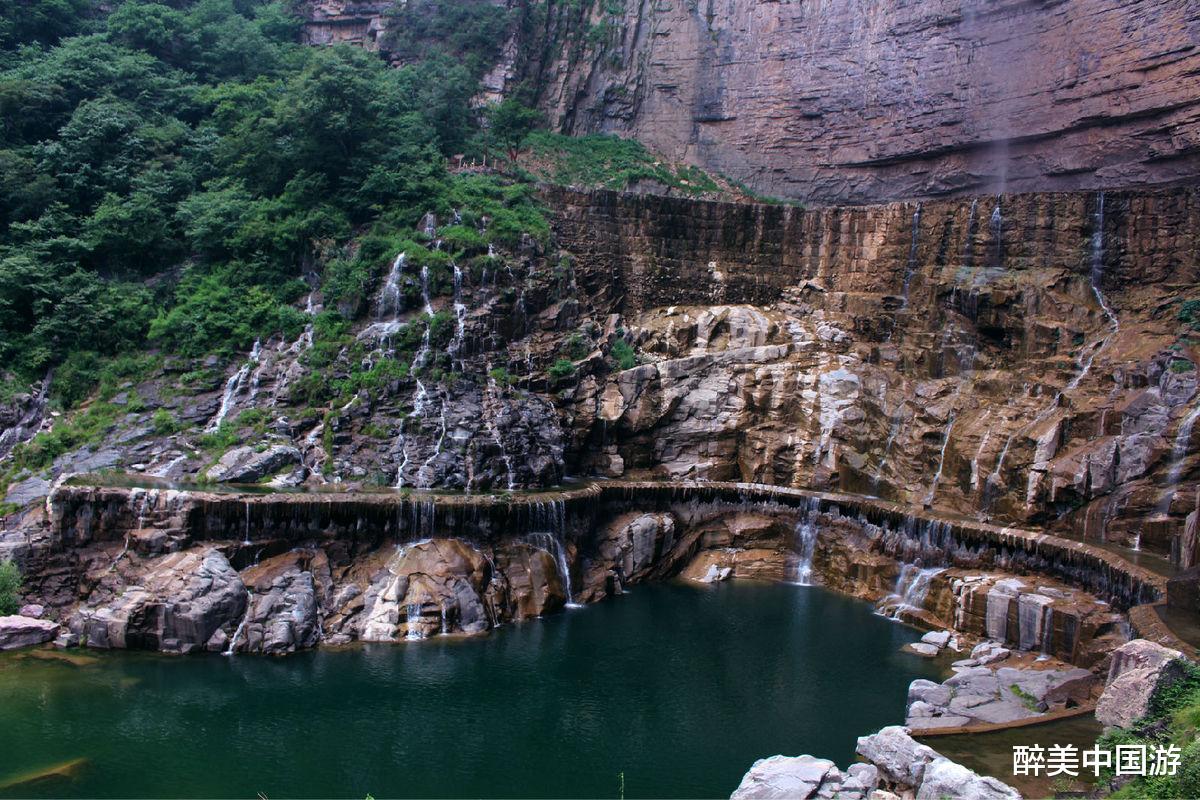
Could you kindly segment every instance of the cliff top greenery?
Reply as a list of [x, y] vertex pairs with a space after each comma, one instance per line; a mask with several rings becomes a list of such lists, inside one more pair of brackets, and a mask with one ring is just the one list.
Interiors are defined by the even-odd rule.
[[[283, 4], [261, 0], [197, 0], [170, 4], [126, 0], [101, 8], [89, 0], [0, 0], [0, 397], [8, 396], [55, 370], [52, 393], [56, 403], [67, 407], [89, 396], [99, 382], [135, 378], [123, 365], [148, 363], [133, 356], [151, 349], [191, 356], [245, 352], [257, 337], [297, 334], [306, 320], [296, 306], [313, 285], [323, 281], [328, 302], [351, 314], [398, 247], [419, 237], [415, 227], [428, 210], [445, 219], [453, 209], [487, 217], [496, 243], [548, 236], [548, 226], [530, 189], [534, 180], [619, 188], [649, 183], [694, 196], [730, 189], [699, 170], [667, 165], [636, 143], [602, 135], [577, 139], [533, 130], [538, 115], [511, 99], [483, 115], [472, 104], [482, 70], [495, 59], [506, 31], [528, 22], [483, 0], [415, 0], [400, 10], [391, 45], [402, 67], [353, 47], [310, 47], [299, 44], [300, 22]], [[506, 175], [451, 175], [447, 159], [459, 154], [503, 166]], [[353, 256], [346, 255], [350, 240], [363, 243]]]

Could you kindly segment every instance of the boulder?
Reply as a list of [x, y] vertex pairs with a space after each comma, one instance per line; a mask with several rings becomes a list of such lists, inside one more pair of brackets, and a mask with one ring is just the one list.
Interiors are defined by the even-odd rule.
[[943, 648], [949, 645], [952, 635], [949, 631], [930, 631], [922, 636], [921, 641], [933, 645], [938, 648]]
[[104, 648], [147, 649], [178, 653], [187, 653], [204, 648], [218, 628], [236, 626], [245, 613], [247, 601], [246, 589], [237, 573], [221, 553], [214, 549], [197, 549], [166, 555], [150, 561], [139, 585], [124, 586], [117, 594], [100, 595], [105, 589], [98, 588], [70, 622], [72, 632], [80, 634], [89, 646]]
[[1021, 800], [1021, 795], [1014, 789], [992, 777], [984, 777], [961, 765], [943, 757], [938, 757], [925, 766], [922, 780], [916, 794], [917, 800], [942, 800], [942, 798], [968, 798], [972, 800]]
[[[243, 572], [242, 579], [249, 593], [249, 608], [243, 622], [237, 625], [242, 628], [241, 635], [232, 644], [232, 651], [279, 655], [317, 646], [319, 635], [319, 624], [315, 581], [310, 566], [315, 556], [324, 561], [323, 553], [304, 550], [294, 550], [266, 560]], [[223, 649], [219, 639], [209, 642], [209, 650]], [[227, 643], [238, 632], [235, 628], [225, 639]]]
[[0, 616], [0, 651], [32, 646], [53, 640], [58, 634], [60, 626], [52, 621], [17, 615]]
[[836, 773], [840, 783], [840, 773], [833, 762], [808, 755], [793, 757], [775, 755], [755, 762], [731, 796], [731, 800], [749, 800], [763, 798], [795, 798], [802, 800], [816, 796], [824, 783]]
[[877, 767], [883, 778], [893, 783], [914, 787], [921, 785], [926, 764], [940, 757], [932, 748], [915, 741], [903, 726], [889, 726], [872, 735], [858, 738], [856, 748], [857, 753]]
[[207, 479], [216, 482], [243, 483], [254, 483], [287, 467], [300, 464], [303, 457], [297, 448], [284, 445], [273, 445], [259, 452], [255, 448], [247, 446], [235, 448], [227, 452], [211, 467], [205, 473]]
[[1146, 640], [1133, 640], [1114, 651], [1108, 681], [1097, 705], [1095, 718], [1107, 727], [1128, 728], [1149, 712], [1155, 696], [1184, 676], [1182, 656], [1179, 652]]

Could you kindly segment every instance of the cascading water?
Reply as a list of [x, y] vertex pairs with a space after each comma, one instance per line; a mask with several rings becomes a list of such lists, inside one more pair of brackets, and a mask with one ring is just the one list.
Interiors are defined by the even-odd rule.
[[577, 608], [581, 606], [574, 602], [570, 569], [565, 542], [566, 528], [566, 505], [563, 499], [535, 503], [532, 508], [531, 525], [534, 529], [527, 536], [527, 541], [535, 547], [549, 553], [554, 559], [564, 591], [567, 608]]
[[974, 241], [976, 233], [978, 204], [978, 200], [976, 197], [972, 202], [969, 213], [962, 257], [962, 262], [963, 266], [969, 268], [973, 266], [974, 248]]
[[1166, 489], [1158, 504], [1157, 512], [1161, 514], [1168, 513], [1182, 475], [1186, 457], [1196, 422], [1200, 417], [1200, 401], [1191, 410], [1181, 421], [1174, 440], [1171, 455], [1170, 467], [1168, 472]]
[[258, 364], [261, 353], [261, 340], [256, 339], [248, 356], [248, 360], [227, 381], [218, 411], [205, 428], [206, 433], [216, 431], [232, 409], [236, 396], [242, 393], [253, 368]]
[[812, 563], [818, 536], [818, 527], [815, 517], [819, 510], [820, 503], [818, 497], [810, 497], [803, 514], [797, 522], [794, 530], [797, 555], [797, 561], [794, 579], [798, 585], [811, 585], [812, 579]]
[[893, 594], [879, 603], [879, 609], [892, 619], [901, 619], [903, 613], [923, 610], [933, 578], [940, 573], [946, 571], [944, 567], [923, 568], [911, 563], [904, 563], [901, 568]]
[[[485, 424], [492, 438], [499, 449], [501, 458], [506, 470], [507, 490], [512, 491], [515, 487], [515, 475], [511, 458], [507, 450], [495, 420], [496, 413], [485, 413]], [[488, 385], [488, 393], [493, 405], [498, 408], [500, 404], [500, 391], [495, 379], [489, 376]]]
[[956, 420], [956, 412], [952, 408], [948, 423], [943, 439], [939, 455], [938, 465], [928, 492], [925, 498], [924, 505], [928, 507], [932, 505], [943, 470], [946, 452]]
[[424, 639], [425, 635], [423, 631], [419, 626], [420, 610], [420, 604], [408, 604], [406, 608], [406, 632], [405, 639], [409, 641], [414, 641]]
[[226, 650], [221, 654], [225, 656], [232, 656], [236, 651], [237, 644], [243, 633], [251, 614], [253, 601], [253, 593], [247, 588], [246, 598], [247, 597], [245, 612], [228, 645]]
[[903, 306], [907, 306], [909, 298], [909, 291], [912, 278], [915, 273], [919, 238], [919, 229], [922, 211], [922, 205], [918, 202], [912, 218], [912, 227], [910, 247], [902, 289]]
[[[980, 485], [980, 477], [979, 462], [985, 451], [991, 435], [991, 429], [984, 427], [985, 432], [981, 439], [980, 444], [974, 456], [971, 461], [971, 471], [970, 484], [972, 492], [978, 492]], [[983, 427], [993, 410], [989, 408], [980, 421], [979, 426]]]
[[992, 234], [996, 244], [996, 263], [997, 267], [1003, 266], [1003, 222], [1001, 204], [1001, 197], [999, 194], [996, 199], [996, 203], [990, 219], [990, 223]]

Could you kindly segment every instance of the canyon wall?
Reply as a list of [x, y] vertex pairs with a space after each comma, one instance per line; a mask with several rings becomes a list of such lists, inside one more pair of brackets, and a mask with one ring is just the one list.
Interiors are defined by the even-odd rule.
[[[643, 0], [525, 3], [508, 3], [530, 23], [518, 26], [483, 83], [484, 96], [495, 99], [522, 84], [533, 87], [552, 127], [570, 134], [609, 132], [635, 137], [669, 158], [686, 161], [740, 180], [760, 192], [820, 204], [856, 204], [895, 199], [984, 192], [1089, 190], [1187, 182], [1200, 175], [1200, 11], [1191, 0], [883, 0]], [[307, 42], [348, 42], [377, 49], [387, 4], [326, 0], [305, 6]]]
[[659, 152], [737, 178], [761, 192], [827, 205], [976, 192], [1100, 189], [1187, 181], [1200, 175], [1200, 8], [1188, 0], [817, 0], [770, 2], [740, 0], [630, 0], [596, 5], [582, 22], [554, 4], [543, 37], [550, 53], [529, 67], [541, 90], [540, 101], [554, 127], [573, 134], [602, 131], [634, 136]]
[[1200, 277], [1200, 196], [1193, 190], [1091, 194], [1045, 194], [828, 209], [695, 202], [661, 197], [547, 190], [559, 245], [572, 256], [581, 294], [619, 317], [622, 333], [644, 353], [641, 365], [600, 379], [583, 378], [570, 396], [573, 447], [584, 467], [609, 475], [742, 480], [873, 494], [962, 513], [1046, 525], [1064, 532], [1171, 552], [1195, 506], [1193, 425], [1198, 407], [1195, 340], [1178, 313]]

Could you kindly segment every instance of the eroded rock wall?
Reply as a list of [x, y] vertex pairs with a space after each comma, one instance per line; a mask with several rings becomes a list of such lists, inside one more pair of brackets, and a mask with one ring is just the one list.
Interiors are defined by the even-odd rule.
[[628, 0], [623, 3], [549, 4], [547, 25], [536, 34], [550, 52], [526, 67], [541, 87], [541, 102], [554, 126], [571, 133], [607, 131], [633, 136], [667, 155], [743, 180], [760, 191], [827, 205], [971, 192], [1101, 189], [1193, 180], [1200, 170], [1200, 91], [1195, 77], [1200, 69], [1200, 9], [1188, 0], [1056, 0], [994, 0], [755, 2], [744, 0]]
[[559, 243], [572, 257], [581, 291], [620, 316], [615, 323], [644, 356], [639, 367], [581, 380], [573, 393], [573, 452], [601, 474], [750, 481], [866, 493], [968, 514], [1049, 525], [1060, 532], [1176, 552], [1194, 501], [1196, 378], [1194, 338], [1177, 315], [1200, 277], [1200, 200], [1194, 190], [1009, 196], [835, 209], [709, 203], [660, 197], [548, 191]]

